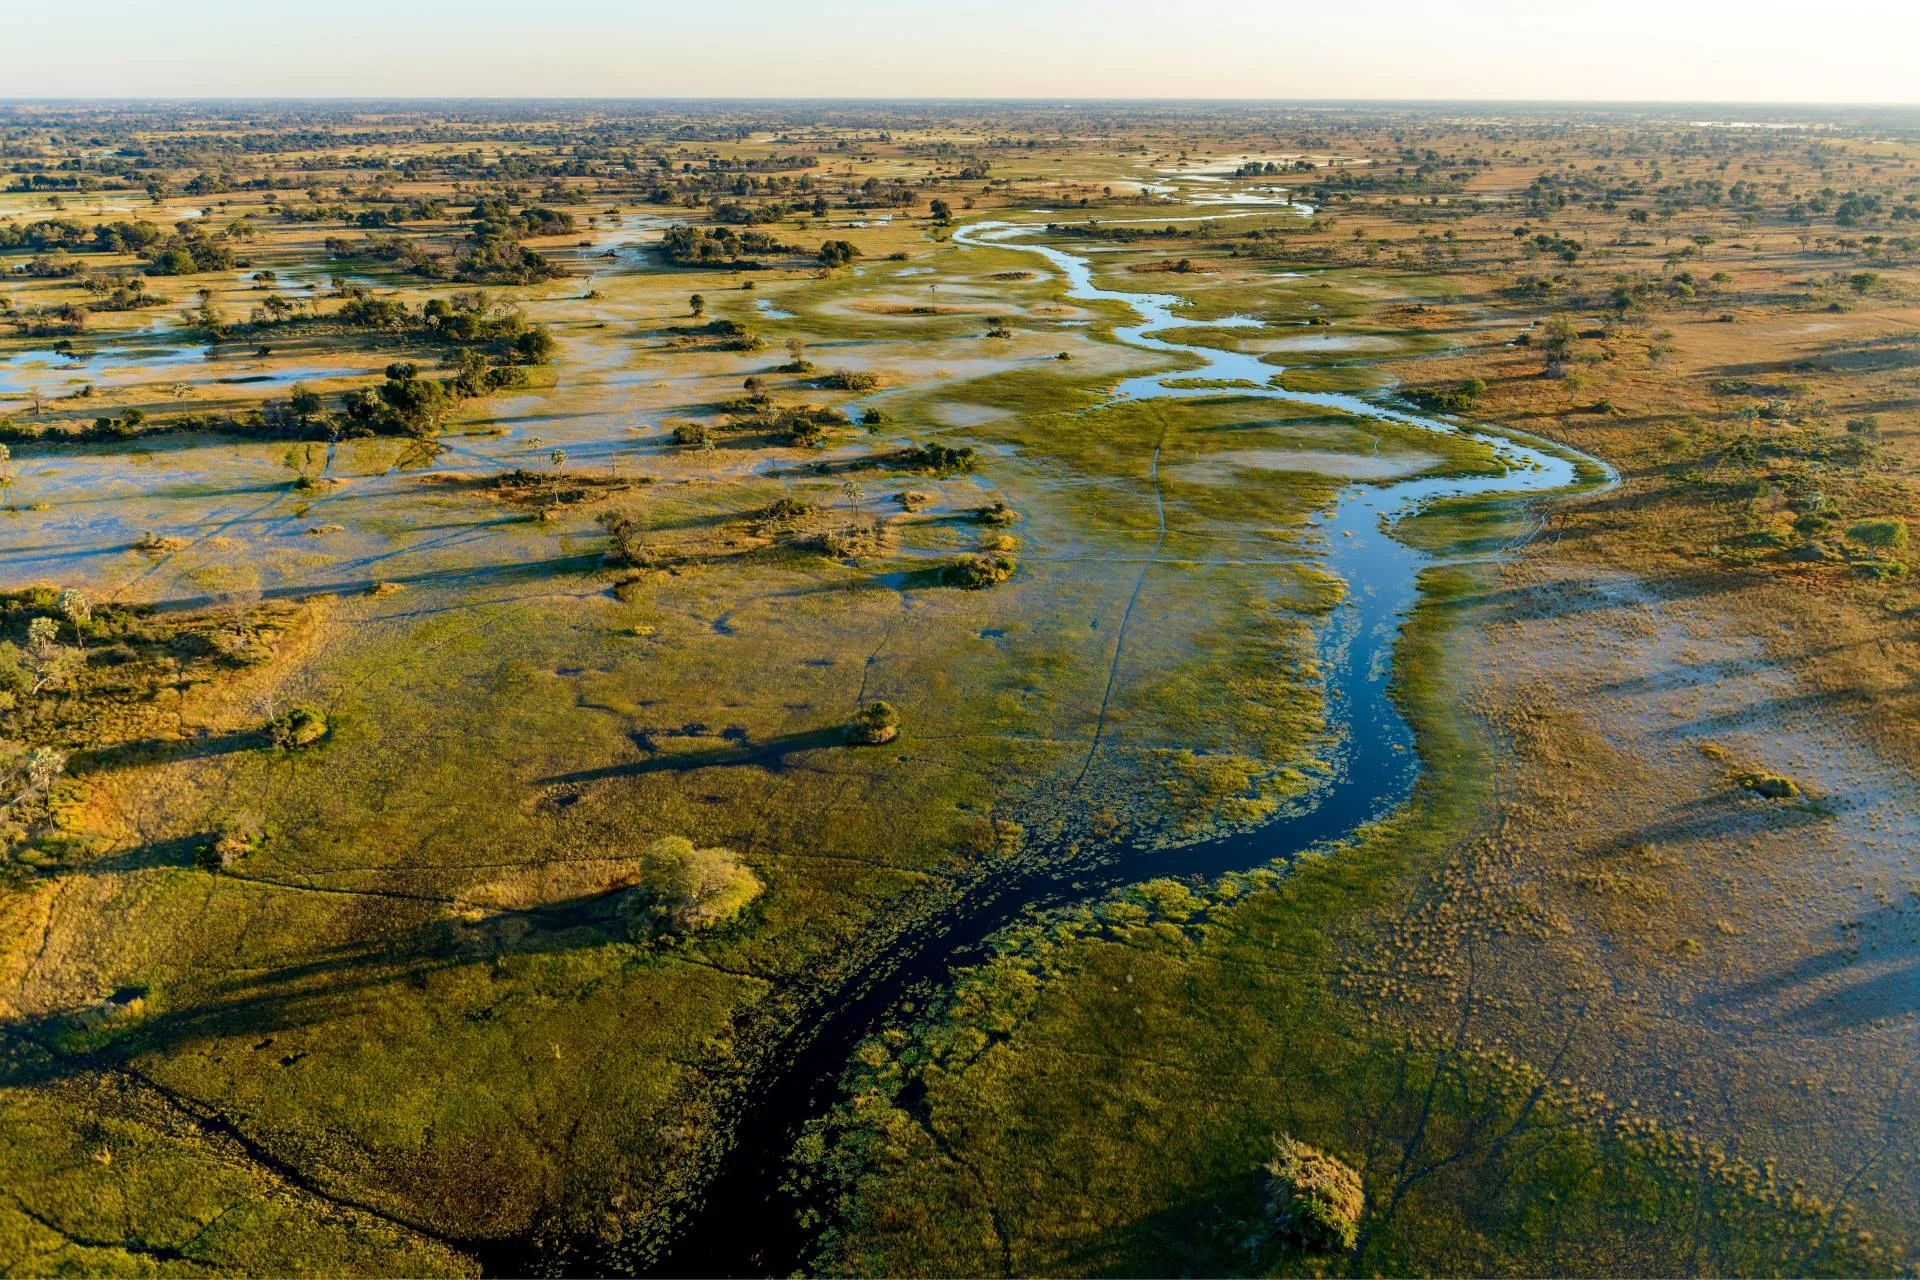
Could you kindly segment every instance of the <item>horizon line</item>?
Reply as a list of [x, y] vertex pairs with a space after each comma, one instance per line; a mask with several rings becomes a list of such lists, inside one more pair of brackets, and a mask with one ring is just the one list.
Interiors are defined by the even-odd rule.
[[1147, 97], [1023, 95], [991, 97], [962, 95], [673, 95], [651, 96], [524, 94], [295, 94], [279, 95], [201, 95], [151, 94], [0, 97], [0, 106], [56, 104], [71, 105], [262, 103], [520, 103], [817, 104], [1147, 105], [1158, 104], [1398, 106], [1471, 105], [1586, 107], [1664, 107], [1741, 106], [1745, 107], [1920, 110], [1920, 101], [1815, 99], [1436, 97], [1412, 98], [1362, 97]]

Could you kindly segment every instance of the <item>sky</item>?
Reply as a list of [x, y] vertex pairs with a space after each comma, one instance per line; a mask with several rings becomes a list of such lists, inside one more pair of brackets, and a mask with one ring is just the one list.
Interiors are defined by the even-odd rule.
[[1774, 0], [1588, 0], [1584, 3], [1490, 0], [848, 0], [574, 0], [545, 4], [514, 0], [87, 0], [82, 19], [64, 5], [0, 0], [0, 98], [197, 97], [815, 97], [1408, 99], [1920, 103], [1920, 2], [1863, 0], [1823, 4]]

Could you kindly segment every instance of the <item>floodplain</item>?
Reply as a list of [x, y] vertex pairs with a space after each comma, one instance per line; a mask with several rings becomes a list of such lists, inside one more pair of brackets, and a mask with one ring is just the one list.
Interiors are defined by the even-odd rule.
[[[0, 218], [0, 835], [0, 1270], [24, 1274], [758, 1274], [1899, 1273], [1913, 1268], [1916, 977], [1917, 647], [1909, 539], [1920, 456], [1920, 118], [1833, 110], [1746, 131], [1649, 111], [1288, 107], [570, 106], [534, 104], [288, 114], [257, 108], [9, 105]], [[1308, 1220], [1308, 1168], [1339, 1188]]]

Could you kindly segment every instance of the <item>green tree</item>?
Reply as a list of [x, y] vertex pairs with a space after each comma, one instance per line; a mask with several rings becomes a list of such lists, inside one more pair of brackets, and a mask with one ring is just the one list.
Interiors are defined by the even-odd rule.
[[897, 736], [901, 721], [898, 712], [888, 702], [876, 700], [861, 709], [847, 725], [848, 741], [858, 745], [880, 745], [891, 741]]
[[56, 598], [56, 608], [73, 627], [78, 648], [84, 653], [84, 638], [82, 627], [92, 621], [91, 601], [84, 591], [76, 588], [68, 588], [61, 591]]
[[1851, 526], [1847, 531], [1847, 538], [1869, 548], [1874, 558], [1878, 559], [1883, 552], [1898, 552], [1908, 545], [1908, 530], [1904, 521], [1896, 518], [1878, 518], [1861, 521]]

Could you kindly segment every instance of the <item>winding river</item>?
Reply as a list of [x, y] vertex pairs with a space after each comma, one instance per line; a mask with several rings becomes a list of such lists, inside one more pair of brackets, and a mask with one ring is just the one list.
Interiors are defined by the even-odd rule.
[[1180, 343], [1182, 328], [1261, 325], [1251, 317], [1205, 322], [1181, 317], [1179, 296], [1099, 288], [1087, 259], [1056, 247], [1020, 242], [1034, 226], [983, 221], [955, 233], [957, 244], [1021, 250], [1044, 258], [1067, 278], [1069, 298], [1121, 302], [1140, 319], [1115, 331], [1120, 341], [1144, 349], [1201, 358], [1205, 367], [1127, 379], [1114, 396], [1139, 398], [1218, 395], [1217, 389], [1165, 385], [1199, 379], [1255, 384], [1235, 392], [1469, 436], [1491, 447], [1509, 466], [1505, 476], [1410, 479], [1390, 484], [1348, 484], [1325, 523], [1327, 568], [1347, 583], [1346, 596], [1324, 625], [1317, 642], [1327, 683], [1328, 715], [1343, 746], [1333, 774], [1301, 804], [1257, 828], [1182, 846], [1125, 848], [1097, 862], [1042, 855], [1014, 872], [979, 883], [931, 920], [912, 926], [881, 954], [802, 1010], [790, 1039], [773, 1050], [735, 1095], [746, 1109], [695, 1217], [654, 1269], [666, 1275], [784, 1275], [804, 1263], [810, 1239], [794, 1218], [800, 1203], [781, 1185], [788, 1158], [804, 1123], [834, 1105], [841, 1076], [859, 1042], [884, 1026], [906, 994], [948, 987], [955, 969], [982, 960], [989, 937], [1032, 912], [1094, 900], [1127, 885], [1160, 876], [1211, 877], [1287, 861], [1312, 847], [1347, 835], [1408, 799], [1419, 769], [1411, 731], [1391, 698], [1392, 652], [1399, 628], [1418, 598], [1417, 574], [1434, 560], [1391, 536], [1392, 521], [1434, 499], [1485, 494], [1533, 497], [1613, 482], [1605, 464], [1536, 443], [1414, 415], [1353, 394], [1289, 392], [1269, 386], [1279, 369], [1252, 356]]

